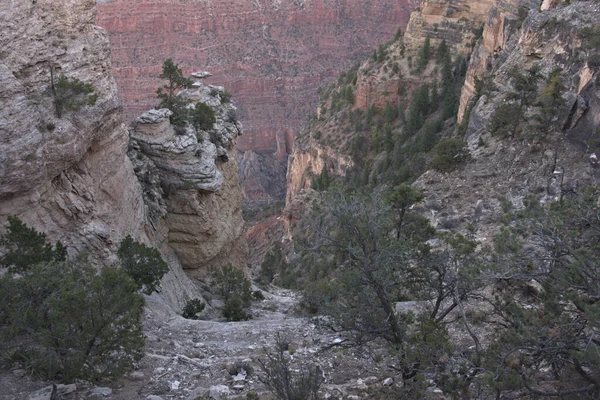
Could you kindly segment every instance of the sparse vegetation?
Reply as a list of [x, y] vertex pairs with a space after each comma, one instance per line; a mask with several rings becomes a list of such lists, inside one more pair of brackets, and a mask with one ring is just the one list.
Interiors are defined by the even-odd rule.
[[470, 153], [465, 142], [463, 140], [450, 138], [443, 138], [434, 149], [436, 155], [431, 164], [432, 168], [442, 172], [449, 172], [455, 169], [460, 165], [470, 160]]
[[192, 299], [188, 301], [182, 310], [182, 317], [188, 319], [199, 319], [198, 314], [202, 312], [205, 308], [206, 304], [200, 299]]
[[50, 90], [54, 98], [55, 112], [57, 118], [61, 118], [66, 111], [78, 111], [85, 106], [91, 106], [96, 103], [98, 96], [95, 92], [94, 87], [89, 83], [85, 83], [74, 77], [68, 77], [61, 74], [55, 82], [54, 78], [53, 69], [51, 69], [51, 81]]
[[277, 333], [274, 351], [266, 350], [266, 357], [257, 359], [261, 373], [258, 378], [278, 399], [287, 400], [316, 400], [319, 389], [324, 379], [321, 371], [319, 367], [308, 365], [292, 366], [291, 358], [288, 352], [289, 346], [289, 342], [279, 333]]

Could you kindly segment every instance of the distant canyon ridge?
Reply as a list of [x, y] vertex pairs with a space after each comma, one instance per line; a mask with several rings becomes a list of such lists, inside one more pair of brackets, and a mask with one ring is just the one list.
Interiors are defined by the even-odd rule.
[[399, 27], [405, 27], [414, 5], [407, 0], [110, 0], [98, 0], [97, 23], [108, 31], [112, 45], [112, 65], [127, 119], [131, 120], [157, 103], [155, 91], [161, 85], [160, 74], [163, 61], [170, 57], [179, 63], [185, 74], [204, 69], [214, 74], [206, 83], [221, 85], [234, 94], [234, 103], [238, 108], [238, 116], [244, 127], [245, 135], [238, 139], [238, 150], [265, 154], [278, 153], [280, 159], [290, 152], [295, 132], [299, 131], [317, 105], [317, 88], [333, 79], [343, 70], [362, 59], [380, 44], [392, 38]]

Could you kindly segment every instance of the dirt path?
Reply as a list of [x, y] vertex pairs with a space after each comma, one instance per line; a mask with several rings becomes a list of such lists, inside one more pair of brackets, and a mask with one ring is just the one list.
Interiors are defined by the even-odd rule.
[[[249, 392], [257, 392], [262, 399], [272, 398], [257, 378], [258, 367], [256, 360], [272, 348], [277, 332], [289, 339], [292, 357], [298, 360], [303, 360], [320, 366], [326, 379], [324, 390], [332, 398], [344, 398], [358, 386], [365, 390], [364, 384], [359, 378], [368, 378], [367, 382], [375, 383], [385, 378], [387, 371], [384, 362], [374, 363], [374, 352], [364, 351], [360, 352], [337, 348], [323, 352], [322, 348], [341, 340], [336, 335], [318, 328], [311, 319], [293, 315], [293, 311], [298, 301], [297, 295], [292, 291], [277, 290], [267, 294], [264, 301], [255, 303], [252, 308], [253, 317], [250, 321], [235, 322], [201, 321], [190, 320], [174, 315], [167, 319], [150, 310], [146, 313], [144, 322], [147, 339], [146, 357], [142, 359], [137, 370], [125, 378], [108, 385], [111, 391], [110, 396], [90, 395], [90, 387], [79, 383], [77, 393], [70, 394], [66, 399], [87, 398], [108, 398], [118, 400], [151, 399], [183, 399], [196, 400], [211, 395], [217, 399], [245, 398]], [[32, 392], [51, 383], [38, 381], [29, 376], [19, 377], [12, 371], [2, 371], [0, 375], [0, 400], [27, 400]], [[242, 373], [234, 377], [241, 369], [235, 369], [236, 364], [245, 367], [246, 376]]]

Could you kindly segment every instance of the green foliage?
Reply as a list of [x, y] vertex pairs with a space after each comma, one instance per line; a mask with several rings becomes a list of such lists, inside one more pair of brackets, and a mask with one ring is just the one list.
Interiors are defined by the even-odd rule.
[[222, 311], [224, 316], [230, 321], [248, 320], [251, 316], [243, 309], [251, 304], [252, 298], [251, 283], [245, 276], [242, 270], [228, 264], [228, 265], [215, 269], [212, 274], [217, 294], [223, 297], [225, 305]]
[[533, 117], [538, 122], [537, 129], [543, 133], [547, 133], [553, 130], [558, 130], [562, 128], [558, 123], [557, 112], [565, 103], [565, 101], [562, 96], [566, 89], [560, 77], [561, 69], [560, 68], [552, 71], [547, 78], [545, 87], [539, 97], [537, 104], [540, 108], [540, 112]]
[[407, 134], [411, 136], [415, 134], [423, 125], [425, 121], [425, 118], [429, 112], [430, 103], [429, 94], [429, 85], [424, 84], [414, 91], [412, 100], [409, 106], [406, 127]]
[[74, 263], [51, 261], [31, 265], [17, 277], [9, 273], [0, 278], [0, 331], [5, 340], [0, 347], [4, 359], [8, 361], [18, 361], [46, 379], [60, 379], [64, 381], [114, 379], [133, 369], [134, 363], [142, 357], [144, 342], [141, 324], [144, 301], [143, 297], [136, 293], [136, 283], [121, 269], [106, 266], [99, 273], [82, 259]]
[[24, 273], [32, 266], [41, 263], [48, 263], [54, 261], [65, 261], [66, 257], [66, 248], [59, 242], [57, 242], [54, 249], [47, 242], [46, 235], [26, 226], [19, 218], [9, 215], [6, 230], [6, 234], [0, 237], [0, 244], [3, 248], [3, 253], [0, 259], [0, 265], [9, 269], [9, 271], [17, 273]]
[[[296, 278], [292, 266], [286, 261], [285, 256], [282, 250], [280, 243], [275, 243], [272, 249], [266, 254], [261, 267], [258, 280], [264, 284], [274, 283], [283, 287], [290, 288], [296, 287]], [[279, 278], [274, 282], [273, 281], [276, 276]]]
[[436, 58], [438, 62], [438, 63], [446, 58], [449, 53], [449, 50], [445, 38], [440, 44], [438, 47], [436, 54]]
[[94, 90], [93, 86], [89, 83], [85, 83], [78, 79], [73, 77], [69, 78], [63, 75], [61, 75], [56, 82], [52, 81], [51, 88], [54, 100], [56, 116], [60, 119], [65, 111], [79, 111], [82, 107], [94, 105], [98, 97]]
[[600, 54], [593, 54], [588, 57], [587, 63], [590, 68], [596, 69], [600, 69]]
[[519, 104], [504, 102], [497, 108], [487, 124], [487, 129], [492, 135], [504, 138], [513, 137], [519, 120], [520, 109]]
[[419, 52], [418, 55], [416, 67], [416, 71], [419, 73], [423, 71], [427, 66], [429, 62], [430, 58], [431, 47], [430, 42], [430, 38], [431, 37], [427, 36], [422, 47]]
[[182, 317], [187, 319], [191, 319], [195, 320], [199, 318], [197, 314], [201, 313], [205, 308], [206, 304], [200, 299], [196, 298], [197, 299], [192, 299], [188, 301], [182, 310]]
[[253, 300], [257, 301], [261, 301], [265, 300], [265, 298], [263, 294], [260, 290], [256, 290], [252, 292], [252, 294]]
[[220, 96], [223, 103], [228, 103], [230, 102], [232, 97], [233, 97], [232, 93], [226, 90], [222, 91], [224, 92], [221, 92]]
[[471, 157], [464, 141], [460, 139], [450, 138], [443, 138], [434, 149], [436, 155], [432, 162], [431, 167], [441, 172], [451, 172], [459, 166], [469, 161]]
[[599, 212], [597, 207], [598, 187], [592, 187], [576, 196], [565, 198], [547, 208], [541, 208], [537, 202], [530, 202], [527, 208], [516, 212], [511, 209], [508, 220], [512, 226], [501, 231], [494, 240], [497, 252], [493, 261], [496, 266], [496, 274], [501, 277], [510, 277], [510, 288], [524, 288], [524, 295], [516, 296], [509, 291], [498, 293], [493, 299], [492, 305], [499, 310], [500, 323], [506, 328], [488, 350], [485, 367], [496, 372], [495, 379], [488, 383], [500, 393], [513, 393], [521, 390], [538, 395], [569, 398], [595, 398], [600, 392], [600, 387], [596, 384], [600, 369], [600, 354], [598, 344], [593, 337], [600, 327], [600, 306], [597, 301], [597, 290], [600, 279], [598, 238]]
[[193, 82], [190, 79], [183, 76], [182, 71], [176, 63], [170, 58], [164, 61], [160, 78], [168, 81], [163, 87], [157, 89], [157, 96], [160, 101], [158, 108], [169, 108], [174, 113], [171, 117], [171, 123], [178, 126], [183, 125], [187, 118], [187, 110], [185, 102], [181, 98], [177, 98], [177, 94], [181, 89], [190, 88]]
[[318, 191], [323, 191], [327, 190], [332, 182], [332, 178], [327, 167], [325, 166], [324, 166], [320, 174], [315, 177], [314, 178], [312, 182], [312, 188]]
[[404, 218], [410, 206], [421, 201], [423, 199], [423, 195], [418, 190], [407, 184], [401, 184], [393, 189], [387, 196], [386, 200], [396, 215], [396, 223], [397, 237], [399, 240], [402, 229]]
[[487, 128], [490, 133], [503, 137], [514, 137], [528, 107], [532, 105], [537, 96], [538, 82], [541, 76], [539, 66], [535, 66], [523, 72], [515, 68], [509, 72], [515, 91], [506, 96], [508, 101], [503, 102], [496, 110], [492, 118], [488, 121]]
[[118, 250], [118, 255], [120, 263], [127, 274], [134, 280], [137, 285], [139, 290], [148, 295], [158, 290], [162, 278], [169, 270], [167, 263], [163, 260], [158, 250], [147, 246], [134, 240], [131, 236], [127, 235], [122, 241]]
[[211, 129], [216, 121], [215, 113], [212, 108], [208, 105], [201, 102], [196, 103], [194, 108], [189, 111], [189, 117], [190, 121], [194, 127], [198, 130], [207, 130]]
[[596, 50], [600, 48], [600, 28], [595, 27], [587, 27], [583, 28], [578, 32], [578, 36], [582, 39], [583, 49], [591, 49]]
[[394, 37], [394, 41], [396, 41], [402, 38], [402, 29], [403, 28], [399, 27], [396, 32]]

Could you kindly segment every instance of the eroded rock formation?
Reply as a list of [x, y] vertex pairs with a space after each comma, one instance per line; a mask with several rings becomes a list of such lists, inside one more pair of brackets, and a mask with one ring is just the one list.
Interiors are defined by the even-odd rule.
[[[114, 251], [121, 238], [129, 233], [137, 237], [142, 237], [144, 224], [141, 190], [126, 155], [128, 140], [122, 120], [115, 84], [110, 74], [110, 59], [109, 44], [103, 30], [95, 26], [95, 2], [91, 0], [63, 1], [36, 1], [17, 0], [0, 4], [0, 20], [3, 26], [0, 35], [0, 124], [0, 216], [3, 222], [8, 215], [16, 215], [27, 223], [48, 234], [52, 240], [60, 240], [69, 245], [69, 253], [89, 250], [105, 262], [114, 261]], [[51, 70], [56, 79], [62, 75], [91, 84], [98, 97], [94, 105], [76, 111], [65, 111], [61, 118], [56, 117], [54, 99], [51, 93]]]
[[[241, 129], [226, 108], [220, 108], [219, 88], [197, 87], [189, 92], [190, 99], [207, 101], [217, 112], [217, 123], [211, 132], [201, 132], [202, 143], [198, 144], [196, 133], [173, 137], [173, 142], [165, 141], [163, 128], [172, 133], [160, 111], [148, 113], [143, 123], [146, 141], [140, 144], [157, 162], [144, 169], [138, 164], [150, 157], [135, 158], [135, 169], [127, 155], [129, 140], [111, 69], [109, 41], [103, 29], [95, 26], [96, 4], [95, 0], [15, 0], [0, 4], [0, 102], [0, 225], [4, 226], [8, 215], [17, 216], [30, 226], [65, 244], [70, 256], [87, 251], [94, 263], [108, 265], [116, 262], [116, 250], [126, 234], [159, 249], [172, 270], [163, 278], [161, 296], [151, 296], [151, 304], [168, 306], [154, 309], [177, 311], [191, 298], [200, 296], [198, 290], [181, 268], [180, 257], [185, 266], [205, 267], [217, 264], [216, 259], [243, 265], [241, 259], [233, 260], [231, 248], [244, 248], [240, 212], [241, 194], [238, 183], [233, 144]], [[68, 107], [56, 113], [56, 96], [51, 86], [62, 76], [91, 85], [96, 101], [80, 107]], [[180, 250], [178, 244], [211, 240], [216, 237], [221, 241], [221, 247], [211, 245], [211, 250]], [[151, 122], [161, 120], [162, 126], [153, 130]], [[210, 157], [196, 157], [200, 153]], [[155, 156], [170, 155], [161, 159]]]
[[173, 247], [185, 269], [196, 275], [205, 273], [208, 267], [231, 263], [235, 265], [244, 265], [245, 245], [241, 212], [241, 198], [234, 144], [236, 139], [242, 132], [240, 123], [235, 119], [235, 107], [229, 103], [223, 102], [220, 95], [224, 89], [196, 83], [194, 88], [184, 91], [179, 94], [191, 103], [202, 102], [209, 105], [216, 114], [216, 123], [206, 131], [197, 129], [190, 125], [175, 128], [170, 124], [169, 117], [172, 113], [168, 109], [150, 110], [138, 117], [131, 132], [132, 149], [129, 154], [136, 168], [136, 172], [144, 185], [144, 191], [149, 207], [149, 217], [158, 225], [160, 217], [164, 216], [168, 231], [168, 244]]

